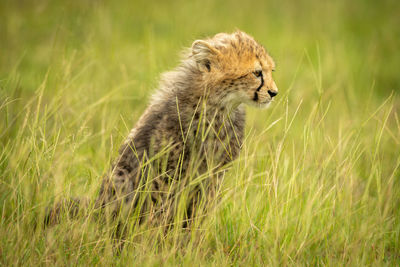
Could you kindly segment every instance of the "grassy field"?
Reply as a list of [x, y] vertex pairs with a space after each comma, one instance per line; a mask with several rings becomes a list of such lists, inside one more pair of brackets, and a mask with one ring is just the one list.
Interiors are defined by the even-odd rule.
[[[213, 1], [6, 1], [0, 4], [0, 264], [33, 266], [49, 264], [64, 265], [235, 265], [326, 265], [331, 266], [400, 265], [400, 52], [400, 5], [398, 1]], [[246, 31], [267, 47], [277, 63], [275, 78], [280, 91], [274, 104], [267, 110], [248, 109], [245, 145], [240, 156], [226, 175], [221, 201], [203, 222], [199, 230], [191, 233], [183, 246], [178, 240], [179, 233], [172, 234], [168, 242], [158, 243], [151, 229], [139, 229], [142, 238], [129, 237], [121, 256], [114, 255], [108, 227], [86, 219], [68, 220], [48, 229], [41, 228], [45, 207], [57, 200], [73, 196], [96, 197], [103, 175], [117, 154], [118, 147], [145, 108], [151, 94], [157, 87], [159, 74], [178, 65], [180, 49], [191, 45], [192, 41], [224, 31], [231, 32], [237, 28]]]

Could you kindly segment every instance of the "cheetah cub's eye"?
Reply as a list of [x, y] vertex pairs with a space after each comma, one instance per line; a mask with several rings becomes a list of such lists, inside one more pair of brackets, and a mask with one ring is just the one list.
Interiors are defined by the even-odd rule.
[[262, 77], [262, 70], [257, 70], [253, 72], [254, 75], [259, 78], [260, 77]]

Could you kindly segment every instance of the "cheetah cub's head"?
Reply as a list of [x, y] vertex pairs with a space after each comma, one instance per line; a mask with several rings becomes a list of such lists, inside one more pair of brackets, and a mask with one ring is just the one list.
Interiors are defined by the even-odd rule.
[[232, 34], [220, 33], [209, 39], [203, 40], [196, 40], [193, 44], [191, 50], [191, 56], [195, 61], [205, 87], [220, 103], [229, 104], [236, 106], [243, 103], [259, 107], [266, 107], [278, 93], [278, 89], [272, 77], [272, 73], [275, 69], [275, 64], [272, 58], [269, 56], [264, 47], [257, 42], [249, 35], [240, 31], [238, 31]]

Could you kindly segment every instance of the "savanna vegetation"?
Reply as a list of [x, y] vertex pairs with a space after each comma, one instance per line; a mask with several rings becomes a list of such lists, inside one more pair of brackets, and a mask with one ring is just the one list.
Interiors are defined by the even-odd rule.
[[[400, 52], [400, 5], [398, 1], [238, 1], [46, 1], [4, 0], [0, 4], [0, 261], [2, 265], [171, 265], [318, 265], [341, 266], [379, 265], [398, 266], [400, 262]], [[274, 76], [280, 92], [271, 107], [265, 110], [247, 108], [246, 140], [241, 154], [226, 173], [219, 203], [211, 209], [195, 231], [183, 232], [176, 228], [160, 241], [158, 229], [135, 228], [127, 238], [125, 247], [120, 256], [113, 252], [112, 226], [81, 216], [74, 220], [67, 217], [55, 226], [43, 228], [45, 208], [58, 200], [78, 196], [95, 200], [104, 174], [117, 154], [118, 148], [145, 108], [149, 98], [156, 88], [160, 74], [178, 64], [180, 51], [194, 40], [222, 32], [231, 32], [238, 28], [249, 33], [267, 48], [278, 64]]]

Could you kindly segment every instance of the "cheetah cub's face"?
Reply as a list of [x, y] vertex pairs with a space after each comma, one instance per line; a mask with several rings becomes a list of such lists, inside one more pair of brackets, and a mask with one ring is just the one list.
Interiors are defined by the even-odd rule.
[[259, 107], [266, 107], [278, 93], [278, 89], [272, 77], [272, 73], [275, 69], [275, 64], [272, 58], [268, 54], [263, 46], [258, 43], [250, 36], [243, 32], [238, 31], [232, 34], [220, 33], [209, 39], [195, 41], [192, 46], [191, 55], [194, 59], [201, 74], [204, 85], [209, 91], [219, 102], [229, 105], [236, 106], [243, 103]]

